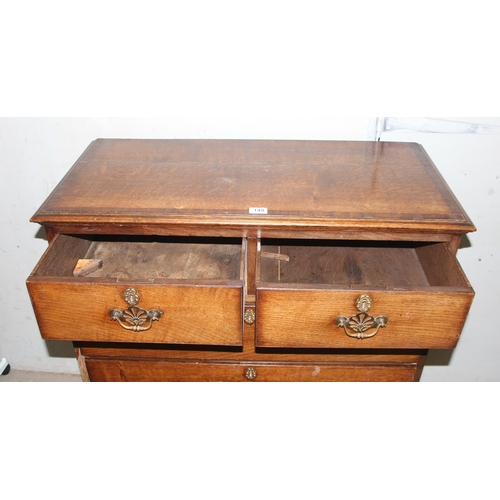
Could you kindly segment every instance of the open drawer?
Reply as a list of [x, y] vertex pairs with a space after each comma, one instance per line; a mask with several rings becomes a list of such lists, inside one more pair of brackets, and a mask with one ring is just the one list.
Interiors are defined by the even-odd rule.
[[393, 242], [354, 242], [282, 241], [262, 241], [257, 257], [256, 318], [256, 347], [304, 348], [401, 348], [406, 349], [453, 348], [457, 343], [474, 296], [474, 292], [449, 246], [445, 243]]
[[[159, 343], [239, 346], [243, 344], [243, 303], [245, 276], [246, 239], [231, 239], [153, 238], [73, 236], [59, 234], [54, 239], [27, 281], [27, 285], [42, 337], [54, 340]], [[80, 259], [102, 264], [85, 276], [75, 277], [74, 271]]]

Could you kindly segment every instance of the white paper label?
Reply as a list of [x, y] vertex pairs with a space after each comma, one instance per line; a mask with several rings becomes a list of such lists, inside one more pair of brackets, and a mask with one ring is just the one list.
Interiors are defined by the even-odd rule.
[[249, 214], [256, 214], [260, 215], [263, 214], [267, 214], [268, 212], [267, 208], [263, 207], [250, 207], [249, 210]]

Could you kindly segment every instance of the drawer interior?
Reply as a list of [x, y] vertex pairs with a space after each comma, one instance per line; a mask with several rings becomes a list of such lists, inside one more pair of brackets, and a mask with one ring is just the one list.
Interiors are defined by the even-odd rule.
[[394, 288], [455, 286], [459, 287], [470, 286], [454, 255], [445, 243], [399, 242], [332, 241], [316, 240], [262, 240], [259, 253], [259, 281], [269, 283], [325, 285]]
[[101, 261], [101, 267], [90, 273], [84, 278], [106, 278], [120, 280], [143, 280], [166, 279], [197, 280], [244, 280], [245, 256], [245, 240], [224, 238], [140, 237], [122, 237], [76, 236], [59, 234], [54, 240], [34, 271], [32, 276], [48, 276], [73, 277], [73, 271], [79, 259], [96, 259]]

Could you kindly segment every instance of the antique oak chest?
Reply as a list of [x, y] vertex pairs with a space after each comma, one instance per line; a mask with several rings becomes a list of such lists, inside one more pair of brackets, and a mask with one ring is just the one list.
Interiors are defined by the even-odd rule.
[[246, 140], [148, 140], [100, 139], [92, 143], [30, 220], [44, 226], [50, 245], [26, 282], [43, 339], [73, 341], [83, 380], [96, 381], [418, 381], [429, 349], [453, 348], [458, 340], [475, 294], [455, 257], [461, 236], [476, 229], [421, 146], [415, 143]]

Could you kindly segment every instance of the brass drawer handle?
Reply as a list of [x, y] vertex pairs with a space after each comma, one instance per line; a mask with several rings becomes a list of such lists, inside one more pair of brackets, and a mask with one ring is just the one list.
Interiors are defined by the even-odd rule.
[[148, 311], [137, 306], [140, 298], [138, 292], [133, 288], [128, 288], [124, 294], [124, 300], [131, 306], [122, 311], [115, 309], [111, 310], [110, 313], [111, 320], [117, 321], [124, 329], [139, 332], [150, 330], [153, 321], [158, 321], [163, 313], [163, 311], [154, 309]]
[[[360, 312], [348, 318], [343, 316], [339, 316], [336, 321], [337, 327], [343, 327], [346, 334], [350, 337], [360, 339], [370, 338], [376, 335], [379, 329], [386, 326], [389, 319], [385, 316], [374, 317], [366, 313], [371, 308], [372, 300], [370, 296], [366, 294], [362, 294], [356, 301], [356, 306]], [[365, 332], [375, 327], [375, 331], [367, 334]], [[348, 329], [352, 330], [355, 333], [350, 333]]]
[[252, 367], [248, 367], [245, 371], [244, 373], [246, 378], [249, 380], [253, 380], [257, 377], [257, 373], [255, 369]]

